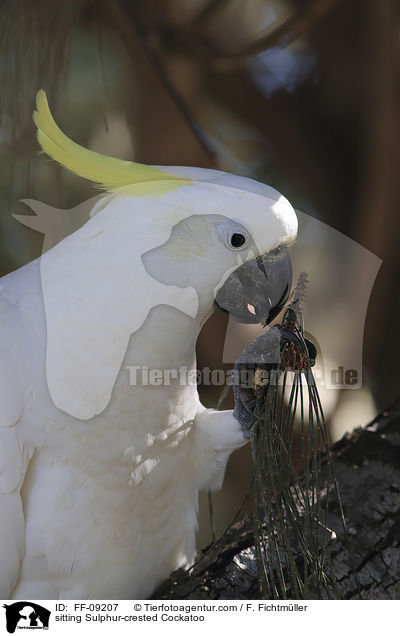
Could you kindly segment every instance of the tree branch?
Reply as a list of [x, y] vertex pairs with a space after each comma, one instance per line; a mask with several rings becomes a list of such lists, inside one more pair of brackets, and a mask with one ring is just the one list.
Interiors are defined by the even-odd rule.
[[140, 21], [136, 3], [124, 2], [126, 12], [130, 16], [133, 27], [146, 55], [156, 74], [160, 82], [175, 104], [178, 111], [198, 141], [203, 150], [210, 158], [210, 163], [215, 165], [216, 159], [216, 155], [201, 127], [190, 110], [179, 92], [171, 80], [165, 67], [162, 61], [162, 57], [159, 53], [155, 39], [151, 37], [153, 29], [148, 33]]
[[280, 24], [272, 30], [269, 29], [265, 36], [259, 38], [238, 51], [226, 52], [225, 53], [219, 52], [213, 61], [213, 65], [217, 70], [224, 71], [229, 70], [244, 62], [250, 57], [258, 54], [278, 44], [287, 46], [300, 37], [306, 35], [316, 23], [324, 17], [340, 0], [318, 0], [309, 7], [291, 15]]
[[[400, 599], [400, 548], [398, 540], [400, 525], [400, 400], [390, 409], [382, 413], [366, 427], [346, 436], [332, 448], [335, 461], [336, 473], [347, 523], [348, 533], [344, 533], [340, 520], [340, 513], [334, 501], [330, 505], [329, 526], [335, 530], [337, 536], [329, 544], [330, 568], [332, 597], [343, 599]], [[176, 572], [155, 591], [154, 599], [247, 599], [260, 598], [259, 592], [252, 523], [250, 518], [234, 525], [214, 544], [204, 553], [189, 573], [181, 570]]]

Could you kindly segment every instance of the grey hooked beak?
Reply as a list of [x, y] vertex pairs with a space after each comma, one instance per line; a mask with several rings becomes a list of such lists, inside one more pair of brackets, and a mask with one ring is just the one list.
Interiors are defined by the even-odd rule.
[[215, 298], [215, 305], [224, 312], [229, 314], [229, 317], [238, 322], [250, 324], [262, 323], [264, 325], [269, 324], [279, 313], [288, 299], [292, 283], [292, 269], [291, 262], [287, 248], [281, 246], [266, 255], [258, 257], [239, 266], [227, 279], [218, 291]]

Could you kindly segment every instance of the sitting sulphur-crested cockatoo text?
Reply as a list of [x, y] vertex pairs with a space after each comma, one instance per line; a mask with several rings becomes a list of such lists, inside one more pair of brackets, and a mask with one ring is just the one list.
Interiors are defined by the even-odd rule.
[[[146, 166], [99, 155], [74, 143], [61, 132], [51, 115], [44, 91], [39, 91], [34, 117], [42, 150], [69, 170], [98, 184], [105, 192], [92, 209], [90, 220], [35, 261], [2, 278], [0, 292], [0, 394], [0, 597], [7, 599], [146, 598], [176, 567], [190, 565], [194, 559], [198, 491], [220, 488], [229, 454], [244, 443], [240, 404], [232, 411], [218, 411], [201, 406], [194, 381], [183, 382], [180, 370], [196, 371], [195, 348], [198, 333], [216, 304], [236, 320], [249, 323], [270, 322], [285, 304], [291, 287], [291, 267], [287, 249], [297, 232], [296, 215], [286, 199], [266, 185], [219, 171], [195, 168]], [[153, 382], [143, 381], [143, 368], [152, 373]]]

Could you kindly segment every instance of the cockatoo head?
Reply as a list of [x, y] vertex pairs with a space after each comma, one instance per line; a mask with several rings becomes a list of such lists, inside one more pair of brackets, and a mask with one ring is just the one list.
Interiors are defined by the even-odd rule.
[[[127, 230], [143, 236], [150, 231], [155, 248], [142, 254], [142, 260], [148, 274], [164, 284], [195, 288], [202, 305], [207, 307], [212, 301], [235, 320], [248, 323], [268, 322], [280, 311], [288, 297], [291, 285], [291, 266], [287, 246], [296, 237], [297, 219], [291, 204], [274, 189], [253, 180], [218, 171], [197, 168], [146, 166], [102, 156], [79, 146], [66, 137], [56, 125], [49, 110], [45, 93], [39, 90], [34, 118], [38, 128], [38, 139], [46, 153], [70, 170], [97, 183], [112, 192], [92, 213], [110, 217], [115, 226], [122, 207], [126, 210], [127, 221], [119, 225], [121, 230], [121, 242], [127, 239]], [[167, 231], [168, 239], [163, 241]]]
[[[79, 146], [62, 133], [51, 115], [44, 91], [39, 91], [34, 119], [38, 129], [38, 140], [46, 153], [71, 171], [96, 183], [107, 192], [92, 211], [88, 223], [42, 257], [41, 273], [47, 324], [47, 368], [49, 389], [56, 405], [65, 410], [65, 404], [80, 404], [73, 394], [80, 391], [79, 369], [85, 367], [79, 353], [63, 356], [62, 351], [74, 352], [76, 340], [102, 343], [103, 360], [89, 366], [101, 369], [97, 384], [98, 399], [90, 398], [91, 403], [79, 406], [77, 416], [87, 418], [101, 411], [107, 403], [130, 336], [143, 324], [151, 308], [156, 305], [167, 304], [186, 313], [201, 324], [212, 310], [214, 303], [234, 319], [246, 323], [268, 322], [280, 311], [288, 297], [291, 285], [291, 266], [287, 248], [297, 234], [297, 218], [289, 202], [275, 190], [253, 180], [214, 170], [186, 167], [147, 166], [103, 156]], [[78, 323], [65, 318], [75, 312], [80, 318]], [[76, 389], [68, 395], [68, 385]]]
[[[173, 225], [167, 241], [142, 255], [143, 266], [151, 276], [165, 285], [173, 285], [183, 288], [193, 287], [197, 291], [200, 313], [205, 314], [211, 310], [213, 303], [236, 321], [247, 323], [269, 322], [281, 310], [287, 299], [291, 288], [291, 264], [287, 247], [289, 241], [293, 239], [296, 220], [293, 212], [287, 201], [278, 195], [275, 200], [230, 186], [198, 182], [179, 191], [180, 205], [187, 211], [187, 217]], [[231, 176], [222, 173], [224, 178]]]

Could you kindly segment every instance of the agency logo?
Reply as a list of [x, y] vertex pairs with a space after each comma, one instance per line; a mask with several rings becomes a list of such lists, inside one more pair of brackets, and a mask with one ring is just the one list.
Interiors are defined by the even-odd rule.
[[14, 633], [16, 629], [48, 629], [49, 621], [51, 612], [47, 609], [37, 604], [27, 601], [20, 601], [9, 605], [5, 604], [3, 606], [6, 612], [6, 627], [8, 632], [12, 634]]
[[[131, 338], [145, 323], [154, 307], [165, 305], [195, 319], [199, 310], [199, 297], [214, 293], [215, 304], [229, 317], [224, 343], [222, 362], [231, 366], [256, 339], [265, 333], [266, 321], [276, 318], [289, 299], [292, 278], [295, 283], [302, 272], [307, 272], [308, 281], [302, 310], [307, 337], [318, 351], [313, 374], [319, 389], [359, 389], [362, 385], [362, 362], [364, 323], [373, 284], [381, 263], [379, 258], [335, 229], [300, 211], [296, 211], [299, 227], [298, 237], [288, 253], [284, 248], [266, 251], [268, 231], [258, 232], [258, 208], [246, 213], [243, 223], [227, 217], [203, 212], [189, 216], [170, 212], [142, 198], [136, 215], [120, 204], [118, 197], [95, 197], [70, 210], [57, 209], [35, 200], [23, 200], [36, 215], [13, 215], [19, 222], [44, 234], [43, 254], [32, 266], [39, 269], [45, 317], [40, 327], [46, 341], [45, 371], [49, 393], [56, 407], [76, 419], [87, 420], [103, 412], [111, 399], [123, 362], [137, 362]], [[137, 386], [136, 370], [141, 372], [142, 385], [161, 385], [182, 380], [182, 367], [169, 366], [167, 361], [161, 369], [127, 365], [130, 386]], [[151, 232], [136, 231], [136, 219], [151, 216]], [[97, 264], [108, 262], [101, 287], [92, 284], [97, 275]], [[219, 370], [202, 384], [224, 385], [223, 368]], [[275, 209], [278, 193], [266, 192], [263, 205]], [[133, 272], [135, 283], [126, 295], [124, 285]], [[167, 321], [173, 326], [174, 314], [169, 311]], [[170, 331], [180, 341], [178, 329]], [[221, 193], [221, 210], [226, 202]], [[90, 346], [97, 341], [102, 346]]]

